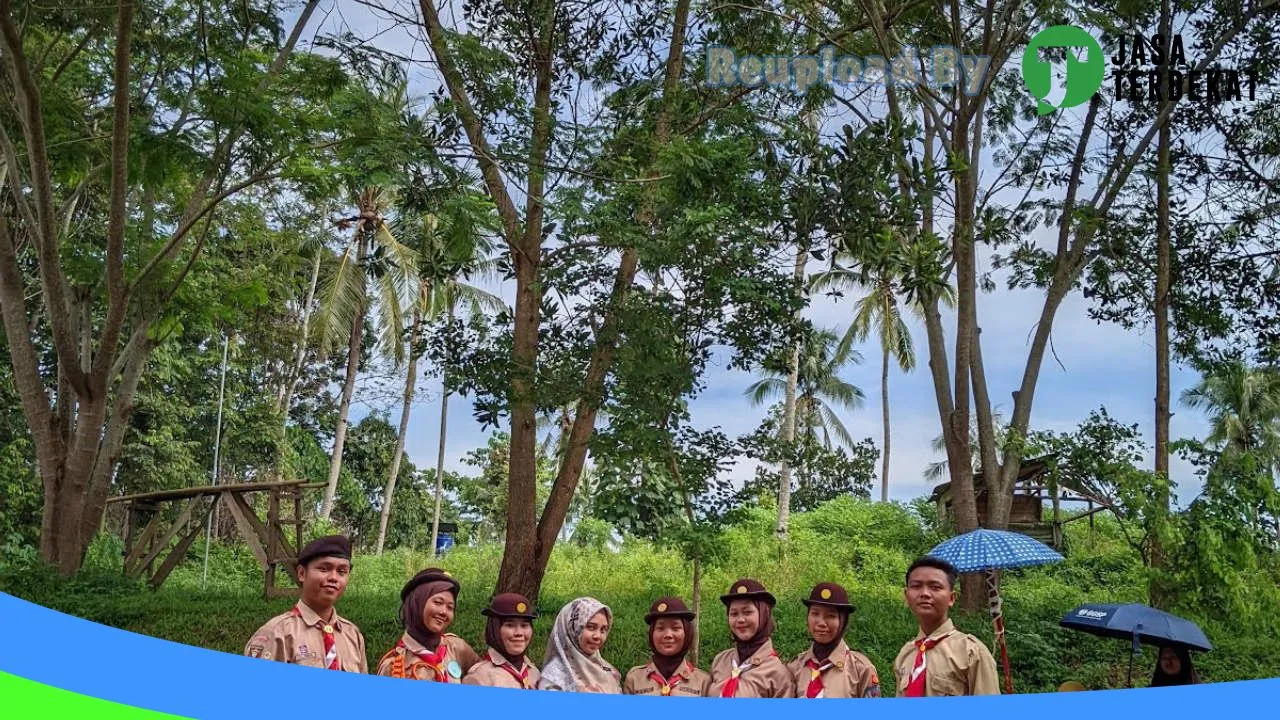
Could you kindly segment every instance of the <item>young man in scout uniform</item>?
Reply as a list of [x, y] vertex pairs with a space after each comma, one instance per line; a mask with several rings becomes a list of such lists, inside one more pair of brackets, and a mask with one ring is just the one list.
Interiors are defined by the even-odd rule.
[[955, 585], [960, 575], [951, 564], [938, 558], [926, 556], [915, 561], [906, 572], [905, 601], [918, 622], [919, 631], [915, 639], [904, 644], [894, 663], [898, 695], [909, 697], [977, 695], [999, 695], [998, 678], [995, 660], [985, 645], [974, 636], [957, 631], [949, 617], [949, 611], [956, 599]]
[[480, 612], [488, 618], [485, 633], [487, 652], [468, 671], [463, 680], [463, 684], [491, 687], [504, 687], [514, 689], [536, 689], [540, 676], [539, 669], [529, 661], [526, 653], [532, 637], [532, 622], [538, 615], [525, 597], [517, 593], [504, 593], [493, 597], [489, 605]]
[[346, 590], [351, 570], [351, 549], [349, 539], [339, 535], [318, 538], [302, 549], [298, 557], [296, 570], [301, 589], [301, 599], [291, 610], [271, 619], [254, 634], [245, 647], [244, 655], [275, 661], [348, 672], [367, 673], [367, 664], [365, 639], [358, 627], [336, 613], [335, 604]]
[[646, 664], [632, 668], [626, 675], [623, 685], [623, 694], [638, 695], [704, 697], [711, 685], [710, 675], [694, 666], [687, 656], [693, 642], [693, 623], [695, 616], [680, 597], [663, 597], [654, 602], [644, 619], [648, 629], [651, 658]]
[[820, 583], [812, 589], [810, 597], [801, 601], [808, 607], [807, 624], [813, 643], [787, 666], [795, 678], [797, 698], [862, 698], [881, 697], [880, 685], [877, 673], [871, 661], [864, 655], [848, 648], [844, 636], [853, 607], [849, 602], [847, 592], [842, 586], [834, 583]]

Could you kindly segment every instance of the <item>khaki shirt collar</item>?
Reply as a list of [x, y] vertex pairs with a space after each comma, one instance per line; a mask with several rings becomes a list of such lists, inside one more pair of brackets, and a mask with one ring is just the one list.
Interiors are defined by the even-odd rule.
[[[829, 656], [827, 661], [834, 667], [838, 664], [843, 668], [843, 657], [847, 656], [849, 650], [846, 641], [842, 638], [838, 643]], [[811, 646], [801, 653], [796, 659], [802, 667], [810, 660], [816, 660], [816, 656], [813, 652], [813, 647], [811, 642]]]
[[[694, 669], [693, 665], [686, 657], [678, 667], [674, 675], [680, 677], [682, 681], [689, 680], [692, 676]], [[646, 679], [652, 674], [656, 672], [660, 674], [655, 664], [650, 660], [644, 667]]]
[[[936, 639], [955, 631], [955, 627], [952, 620], [949, 617], [941, 626], [928, 636], [929, 639]], [[915, 639], [917, 641], [925, 638], [923, 631], [919, 630]]]
[[[829, 656], [827, 662], [830, 662], [832, 666], [844, 662], [840, 659], [848, 654], [849, 650], [846, 641], [842, 638], [838, 643]], [[802, 665], [806, 663], [810, 660], [817, 660], [813, 652], [812, 643], [802, 654], [798, 659]]]
[[305, 602], [299, 601], [296, 606], [302, 620], [307, 626], [321, 628], [326, 624], [331, 624], [336, 631], [341, 631], [346, 621], [334, 610], [332, 622], [327, 623], [311, 608]]
[[[506, 657], [496, 650], [492, 648], [488, 648], [487, 655], [488, 659], [496, 666], [507, 665], [512, 665], [514, 670], [514, 665], [508, 661]], [[529, 666], [527, 656], [522, 658], [525, 667]]]
[[[402, 636], [402, 641], [407, 649], [412, 653], [416, 655], [425, 654], [430, 654], [432, 651], [427, 650], [427, 648], [406, 632]], [[441, 645], [445, 644], [445, 638], [442, 636], [440, 640]], [[438, 644], [437, 650], [440, 648]]]
[[753, 666], [761, 664], [767, 660], [770, 656], [774, 654], [774, 650], [771, 638], [766, 640], [750, 658], [748, 658], [746, 666]]

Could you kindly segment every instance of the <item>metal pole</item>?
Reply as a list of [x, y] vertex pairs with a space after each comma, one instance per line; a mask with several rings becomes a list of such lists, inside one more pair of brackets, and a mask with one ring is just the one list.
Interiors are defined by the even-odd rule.
[[[214, 458], [212, 474], [212, 485], [217, 486], [218, 480], [220, 457], [220, 435], [222, 419], [228, 352], [228, 336], [224, 334], [223, 351], [219, 392], [217, 419], [215, 429], [215, 437]], [[207, 582], [209, 552], [212, 531], [213, 507], [206, 518], [206, 541], [204, 551], [202, 579], [201, 587], [204, 588]], [[218, 497], [213, 495], [213, 505], [216, 509]]]

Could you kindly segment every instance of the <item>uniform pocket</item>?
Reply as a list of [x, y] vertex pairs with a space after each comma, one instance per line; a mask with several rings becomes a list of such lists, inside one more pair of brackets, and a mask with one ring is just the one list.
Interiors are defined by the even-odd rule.
[[928, 677], [928, 690], [929, 694], [939, 696], [960, 696], [965, 694], [964, 685], [954, 677], [952, 673], [948, 672], [937, 677]]
[[295, 664], [307, 667], [324, 668], [323, 658], [313, 655], [309, 655], [304, 657], [295, 656]]

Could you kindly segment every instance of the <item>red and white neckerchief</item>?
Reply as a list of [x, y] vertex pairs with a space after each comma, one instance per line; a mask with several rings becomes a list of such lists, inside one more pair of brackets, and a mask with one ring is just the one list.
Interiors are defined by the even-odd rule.
[[[324, 667], [331, 670], [342, 670], [338, 657], [333, 625], [325, 622], [321, 628], [323, 635], [324, 663]], [[296, 605], [292, 609], [291, 614], [295, 617], [302, 617], [300, 608]]]
[[[722, 688], [721, 698], [728, 698], [735, 697], [739, 684], [739, 677], [754, 665], [749, 658], [740, 664], [734, 660], [730, 676], [723, 689]], [[777, 651], [771, 651], [770, 656], [777, 657]]]
[[675, 688], [684, 678], [680, 672], [675, 672], [670, 679], [666, 679], [657, 671], [655, 670], [649, 673], [648, 678], [657, 685], [662, 696], [670, 696]]
[[952, 633], [948, 633], [937, 638], [915, 640], [917, 650], [909, 682], [905, 692], [905, 697], [924, 697], [926, 689], [926, 656], [928, 651], [947, 638]]
[[825, 688], [821, 677], [822, 673], [835, 666], [829, 659], [820, 663], [815, 659], [811, 658], [806, 661], [805, 665], [810, 671], [810, 681], [807, 687], [805, 697], [808, 698], [823, 698], [825, 695]]
[[413, 654], [421, 661], [432, 669], [436, 676], [436, 681], [449, 683], [450, 677], [445, 668], [445, 663], [448, 652], [448, 646], [442, 639], [435, 652], [418, 652], [410, 650], [401, 638], [397, 643], [397, 647]]
[[510, 662], [504, 662], [497, 665], [511, 675], [521, 686], [524, 689], [533, 689], [528, 679], [529, 671], [529, 667], [527, 663], [523, 664], [519, 672], [516, 671]]

